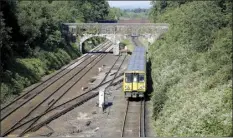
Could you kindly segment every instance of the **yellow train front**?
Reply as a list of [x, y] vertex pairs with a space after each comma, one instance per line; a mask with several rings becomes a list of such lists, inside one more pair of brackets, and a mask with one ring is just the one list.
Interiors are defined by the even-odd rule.
[[135, 48], [129, 60], [127, 68], [125, 72], [124, 71], [123, 87], [123, 91], [125, 95], [125, 98], [128, 98], [133, 97], [131, 98], [143, 97], [145, 96], [146, 88], [146, 52], [144, 47], [135, 47]]

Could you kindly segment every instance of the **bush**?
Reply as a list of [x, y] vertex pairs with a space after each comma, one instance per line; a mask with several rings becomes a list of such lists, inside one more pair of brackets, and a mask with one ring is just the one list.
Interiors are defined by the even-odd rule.
[[223, 13], [221, 8], [216, 2], [194, 1], [182, 5], [179, 7], [167, 10], [158, 18], [159, 22], [166, 22], [170, 23], [169, 31], [165, 34], [163, 38], [157, 41], [150, 47], [149, 54], [152, 63], [153, 95], [152, 99], [153, 105], [153, 112], [155, 131], [158, 136], [230, 136], [232, 128], [231, 117], [232, 119], [232, 95], [231, 91], [232, 87], [231, 82], [232, 84], [232, 57], [231, 48], [232, 44], [231, 40], [232, 36], [232, 32], [230, 27], [226, 27], [224, 18], [226, 13]]
[[[83, 52], [85, 53], [91, 50], [92, 49], [105, 41], [106, 41], [106, 38], [98, 37], [94, 36], [94, 37], [89, 38], [87, 42], [87, 39], [83, 44]], [[88, 41], [91, 41], [93, 43], [88, 43]]]
[[13, 65], [11, 70], [5, 70], [7, 71], [3, 72], [2, 79], [3, 81], [1, 89], [2, 99], [0, 100], [4, 101], [6, 98], [7, 97], [13, 95], [19, 95], [22, 90], [26, 87], [36, 82], [38, 82], [45, 73], [46, 71], [46, 67], [44, 63], [40, 60], [35, 58], [27, 59], [29, 58], [23, 59], [19, 59], [19, 58], [15, 60], [15, 64]]
[[43, 75], [45, 74], [47, 69], [45, 64], [40, 59], [36, 58], [26, 58], [24, 59], [16, 59], [16, 65], [14, 69], [16, 73], [17, 72], [30, 79], [29, 80], [33, 83], [34, 83], [40, 80]]
[[128, 49], [132, 52], [134, 50], [134, 46], [132, 42], [130, 40], [126, 39], [122, 41], [121, 41], [119, 45], [120, 47], [120, 49], [124, 49], [125, 47], [126, 45]]
[[63, 50], [62, 49], [58, 49], [57, 52], [45, 52], [39, 55], [39, 58], [45, 63], [47, 67], [45, 67], [49, 69], [47, 70], [50, 71], [56, 70], [60, 68], [64, 65], [70, 62], [71, 61], [71, 57]]
[[11, 95], [19, 95], [22, 90], [30, 85], [39, 81], [40, 81], [41, 77], [55, 70], [60, 69], [63, 65], [67, 64], [71, 61], [71, 57], [64, 50], [60, 49], [59, 49], [55, 52], [49, 52], [45, 51], [38, 54], [38, 58], [19, 58], [15, 60], [15, 64], [12, 66], [11, 70], [7, 70], [3, 73], [2, 78], [3, 76], [3, 84], [1, 89], [2, 95], [2, 100]]
[[5, 101], [3, 97], [6, 97], [10, 94], [12, 94], [11, 89], [11, 88], [8, 84], [4, 83], [1, 83], [1, 95], [2, 99], [1, 97], [1, 103]]

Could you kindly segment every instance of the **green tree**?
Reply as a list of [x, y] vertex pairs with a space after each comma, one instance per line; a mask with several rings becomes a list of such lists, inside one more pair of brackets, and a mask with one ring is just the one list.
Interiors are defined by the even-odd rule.
[[61, 24], [67, 22], [94, 22], [101, 19], [105, 19], [109, 11], [109, 6], [106, 0], [92, 1], [94, 0], [62, 1], [47, 0], [45, 1], [32, 1], [10, 0], [1, 0], [0, 3], [1, 7], [0, 12], [0, 19], [1, 26], [0, 30], [1, 54], [1, 63], [2, 71], [1, 78], [4, 84], [2, 89], [4, 97], [13, 94], [17, 94], [25, 87], [40, 80], [42, 76], [51, 72], [61, 67], [66, 64], [72, 59], [77, 58], [80, 54], [78, 47], [65, 41], [60, 31]]

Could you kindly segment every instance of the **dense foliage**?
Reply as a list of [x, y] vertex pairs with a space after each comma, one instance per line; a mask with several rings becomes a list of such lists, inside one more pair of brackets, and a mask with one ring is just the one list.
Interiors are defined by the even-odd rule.
[[95, 47], [96, 46], [105, 41], [106, 41], [106, 38], [100, 37], [92, 37], [88, 39], [83, 43], [83, 51], [81, 52], [85, 53], [89, 51]]
[[106, 19], [111, 20], [119, 20], [120, 18], [123, 14], [122, 10], [120, 8], [112, 7], [111, 7], [109, 11], [109, 13], [107, 17], [106, 18]]
[[135, 9], [126, 9], [122, 10], [122, 15], [121, 19], [148, 19], [149, 13], [149, 9], [145, 9], [137, 8]]
[[93, 22], [105, 19], [109, 13], [109, 6], [106, 0], [95, 0], [59, 1], [28, 1], [6, 0], [1, 0], [0, 3], [1, 7], [0, 14], [0, 28], [1, 68], [1, 100], [12, 94], [18, 94], [26, 87], [40, 80], [43, 75], [51, 73], [53, 71], [58, 69], [80, 55], [78, 48], [72, 44], [66, 42], [62, 36], [60, 29], [61, 22]]
[[168, 33], [166, 33], [150, 47], [149, 53], [152, 66], [153, 92], [152, 96], [153, 102], [153, 108], [154, 126], [157, 136], [232, 136], [232, 48], [232, 33], [231, 29], [232, 23], [232, 1], [226, 1], [222, 0], [214, 1], [183, 1], [174, 2], [170, 1], [161, 1], [154, 3], [150, 16], [156, 22], [165, 22], [170, 24]]
[[133, 19], [148, 19], [149, 13], [150, 10], [148, 9], [143, 9], [139, 8], [133, 9], [122, 9], [114, 7], [112, 7], [109, 9], [109, 13], [107, 17], [106, 18], [106, 19], [111, 20], [115, 20], [126, 19], [124, 20]]

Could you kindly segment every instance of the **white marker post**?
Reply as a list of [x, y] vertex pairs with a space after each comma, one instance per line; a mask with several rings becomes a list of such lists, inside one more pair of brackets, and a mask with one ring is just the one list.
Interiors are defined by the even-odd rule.
[[99, 92], [99, 107], [102, 108], [102, 112], [103, 111], [105, 103], [105, 92], [104, 94], [105, 89], [100, 89]]

